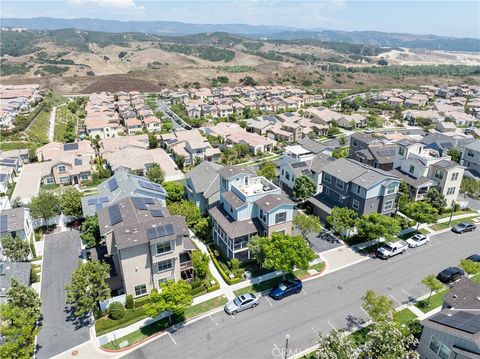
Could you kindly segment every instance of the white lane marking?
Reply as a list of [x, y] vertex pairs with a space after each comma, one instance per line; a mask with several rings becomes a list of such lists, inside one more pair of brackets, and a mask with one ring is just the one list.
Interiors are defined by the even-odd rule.
[[229, 315], [234, 319], [235, 319], [235, 316], [232, 314]]
[[217, 327], [218, 325], [219, 324], [215, 321], [211, 315], [209, 315], [210, 319], [214, 322]]
[[369, 317], [370, 317], [367, 311], [362, 307], [360, 307], [361, 310]]
[[308, 294], [306, 290], [302, 288], [302, 292], [305, 294]]
[[337, 332], [339, 331], [329, 322], [331, 321], [327, 321], [328, 324]]
[[405, 290], [401, 289], [402, 292], [406, 294], [409, 298], [411, 297]]
[[269, 299], [267, 298], [269, 297], [265, 297], [265, 298], [270, 305], [271, 306], [273, 307], [273, 305]]
[[172, 333], [167, 332], [167, 333], [175, 345], [178, 345], [177, 342], [176, 342], [171, 334]]
[[318, 331], [316, 331], [314, 327], [311, 327], [311, 328], [315, 335], [318, 335]]
[[403, 303], [402, 303], [396, 298], [391, 294], [388, 295], [394, 300], [401, 305], [403, 305]]

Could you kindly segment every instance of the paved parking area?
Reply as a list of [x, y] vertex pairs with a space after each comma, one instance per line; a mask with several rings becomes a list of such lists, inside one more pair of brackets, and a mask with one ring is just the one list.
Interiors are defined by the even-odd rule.
[[[333, 249], [341, 246], [342, 244], [339, 242], [331, 243], [324, 239], [320, 238], [319, 233], [314, 232], [316, 233], [312, 233], [308, 234], [306, 238], [310, 244], [311, 247], [314, 252], [319, 253]], [[294, 226], [293, 233], [295, 235], [301, 235], [300, 231], [295, 227]]]
[[58, 233], [50, 234], [45, 237], [45, 243], [43, 261], [41, 292], [43, 321], [38, 337], [37, 352], [36, 359], [50, 358], [90, 339], [87, 321], [74, 318], [71, 308], [65, 304], [66, 297], [64, 285], [70, 283], [71, 273], [77, 268], [81, 250], [81, 240], [78, 231], [67, 231]]

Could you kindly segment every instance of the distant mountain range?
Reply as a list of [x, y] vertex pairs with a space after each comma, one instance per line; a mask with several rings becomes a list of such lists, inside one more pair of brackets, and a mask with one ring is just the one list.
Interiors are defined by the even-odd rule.
[[37, 18], [7, 18], [1, 19], [2, 27], [17, 27], [40, 30], [54, 30], [71, 28], [92, 31], [112, 32], [117, 33], [122, 32], [134, 32], [173, 36], [189, 35], [202, 33], [223, 32], [259, 39], [264, 38], [272, 40], [314, 40], [340, 42], [355, 44], [373, 45], [383, 47], [405, 47], [409, 48], [454, 51], [480, 52], [480, 39], [447, 37], [434, 35], [420, 35], [401, 33], [388, 33], [373, 31], [341, 31], [317, 29], [311, 30], [303, 30], [289, 27], [265, 25], [261, 26], [242, 24], [195, 24], [179, 22], [161, 21], [122, 21], [85, 18], [73, 19], [63, 19], [39, 17]]

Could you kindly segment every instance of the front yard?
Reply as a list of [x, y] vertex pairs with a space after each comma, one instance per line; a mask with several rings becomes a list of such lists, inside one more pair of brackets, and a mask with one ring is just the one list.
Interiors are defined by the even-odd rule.
[[443, 303], [443, 299], [449, 290], [445, 289], [431, 296], [430, 303], [428, 297], [427, 298], [416, 303], [415, 306], [423, 312], [426, 313], [442, 305]]
[[438, 231], [446, 229], [455, 225], [462, 222], [472, 223], [474, 218], [478, 217], [478, 213], [476, 214], [475, 214], [466, 218], [458, 219], [451, 221], [450, 225], [449, 226], [448, 222], [433, 224], [435, 225], [430, 226], [431, 229], [435, 231]]

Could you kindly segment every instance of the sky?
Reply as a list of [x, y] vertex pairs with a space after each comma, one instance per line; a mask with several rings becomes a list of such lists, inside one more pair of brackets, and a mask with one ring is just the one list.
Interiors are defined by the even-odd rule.
[[447, 36], [480, 38], [480, 1], [406, 0], [385, 0], [379, 1], [357, 0], [328, 0], [306, 1], [255, 0], [205, 1], [179, 0], [174, 1], [106, 0], [58, 0], [52, 1], [30, 0], [1, 0], [1, 14], [2, 18], [17, 17], [25, 18], [34, 17], [76, 18], [84, 17], [124, 21], [135, 20], [152, 20], [175, 21], [204, 24], [224, 24], [239, 23], [257, 25], [279, 25], [307, 29], [326, 29], [352, 31], [372, 30], [387, 32], [401, 32], [417, 34], [433, 34]]

